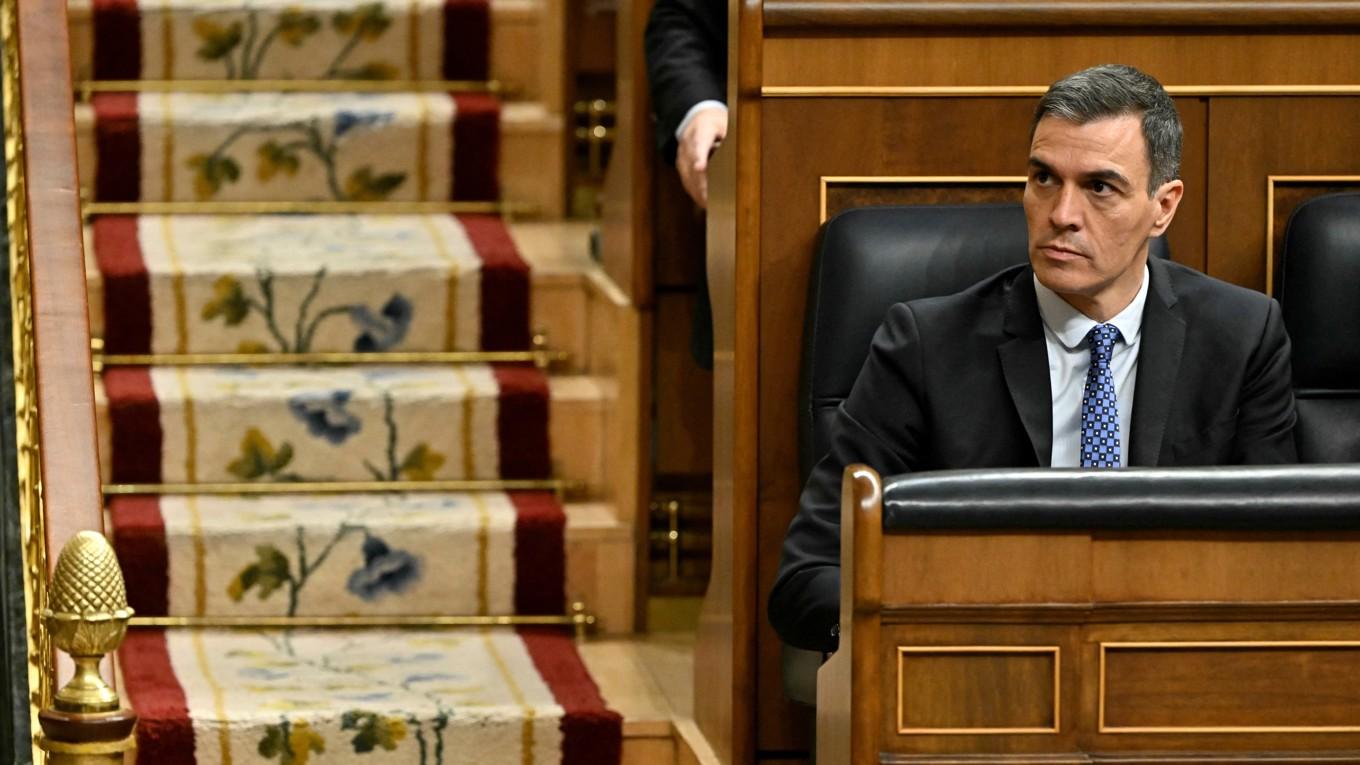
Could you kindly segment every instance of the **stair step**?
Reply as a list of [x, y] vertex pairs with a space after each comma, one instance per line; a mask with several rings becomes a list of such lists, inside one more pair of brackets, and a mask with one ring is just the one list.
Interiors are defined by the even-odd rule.
[[370, 630], [132, 630], [118, 653], [129, 704], [138, 714], [138, 762], [189, 765], [196, 762], [263, 761], [277, 751], [325, 752], [328, 757], [375, 753], [385, 762], [476, 763], [520, 762], [618, 764], [622, 739], [622, 717], [607, 707], [566, 630], [488, 628], [432, 631]]
[[397, 366], [345, 367], [163, 367], [106, 369], [102, 376], [106, 451], [109, 480], [115, 483], [230, 483], [284, 481], [337, 481], [542, 479], [550, 476], [548, 444], [548, 384], [545, 376], [533, 367], [510, 365]]
[[131, 0], [73, 0], [70, 5], [74, 66], [78, 76], [104, 80], [214, 80], [233, 79], [486, 80], [488, 75], [491, 16], [488, 0], [416, 0], [390, 5], [363, 0], [328, 0], [323, 4], [263, 3], [240, 0], [173, 0], [154, 3]]
[[123, 564], [131, 605], [141, 616], [220, 617], [351, 617], [360, 616], [565, 614], [569, 600], [579, 600], [611, 629], [631, 623], [631, 581], [619, 581], [632, 556], [631, 531], [614, 519], [608, 507], [590, 504], [560, 505], [550, 494], [538, 492], [225, 496], [114, 496], [107, 505], [113, 542]]
[[386, 201], [491, 200], [499, 198], [498, 173], [500, 105], [494, 97], [478, 93], [265, 93], [215, 94], [175, 93], [99, 93], [88, 108], [77, 109], [78, 137], [85, 146], [81, 176], [92, 180], [93, 200], [105, 202]]
[[[507, 457], [515, 477], [555, 477], [584, 485], [574, 496], [583, 500], [607, 498], [611, 478], [606, 460], [608, 416], [615, 397], [611, 382], [588, 376], [543, 376], [526, 367], [497, 367], [502, 378], [499, 402], [492, 393], [494, 369], [483, 365], [452, 366], [263, 368], [109, 368], [95, 387], [103, 480], [107, 483], [180, 482], [187, 477], [186, 446], [190, 419], [197, 447], [193, 469], [198, 483], [243, 481], [229, 466], [243, 457], [243, 440], [253, 428], [268, 444], [253, 439], [256, 453], [267, 445], [276, 458], [285, 441], [294, 453], [277, 474], [295, 473], [304, 478], [350, 476], [356, 480], [374, 480], [362, 461], [386, 468], [386, 436], [380, 387], [393, 382], [406, 393], [394, 396], [394, 413], [398, 428], [414, 428], [422, 442], [445, 459], [431, 474], [438, 479], [460, 477], [464, 441], [460, 370], [474, 386], [472, 448], [474, 475], [493, 478], [501, 445], [510, 442], [520, 451]], [[288, 398], [328, 397], [333, 390], [352, 390], [351, 399], [338, 409], [359, 419], [359, 430], [336, 445], [311, 433], [289, 406]], [[397, 447], [399, 463], [413, 450], [402, 429]], [[183, 406], [185, 387], [194, 392], [190, 409]], [[337, 437], [348, 421], [335, 421], [331, 434]], [[502, 418], [499, 410], [508, 400], [515, 411]], [[112, 406], [107, 389], [112, 386], [117, 400]], [[399, 472], [405, 477], [422, 474], [418, 470]], [[252, 480], [274, 480], [268, 474]]]
[[96, 216], [87, 233], [87, 265], [93, 331], [109, 354], [171, 354], [181, 353], [525, 350], [530, 347], [529, 307], [530, 273], [500, 217], [484, 215], [125, 215]]

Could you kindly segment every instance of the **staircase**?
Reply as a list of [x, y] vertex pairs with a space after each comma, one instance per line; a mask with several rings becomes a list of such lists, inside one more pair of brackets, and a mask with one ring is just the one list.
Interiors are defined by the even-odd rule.
[[[561, 41], [552, 3], [419, 0], [389, 4], [339, 0], [316, 6], [229, 0], [71, 0], [70, 17], [75, 78], [97, 83], [76, 110], [78, 153], [87, 206], [86, 251], [92, 333], [103, 344], [96, 396], [108, 528], [142, 625], [131, 630], [118, 659], [124, 696], [140, 716], [138, 762], [606, 763], [671, 761], [669, 715], [627, 635], [634, 629], [635, 504], [622, 490], [618, 342], [632, 309], [586, 255], [587, 227], [553, 220], [562, 210]], [[570, 628], [588, 613], [604, 638], [579, 648]], [[507, 208], [536, 219], [510, 223]]]

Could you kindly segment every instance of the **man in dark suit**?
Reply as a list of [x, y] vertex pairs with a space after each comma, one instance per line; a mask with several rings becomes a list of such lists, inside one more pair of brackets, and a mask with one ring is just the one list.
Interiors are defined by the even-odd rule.
[[1265, 295], [1224, 283], [1179, 265], [1148, 258], [1148, 241], [1169, 227], [1185, 188], [1178, 178], [1182, 129], [1173, 102], [1156, 80], [1130, 67], [1102, 65], [1056, 82], [1039, 103], [1033, 123], [1025, 203], [1031, 263], [1001, 272], [958, 294], [894, 305], [873, 340], [867, 360], [832, 426], [830, 450], [814, 468], [785, 541], [783, 561], [768, 604], [771, 621], [785, 643], [825, 652], [836, 648], [839, 589], [839, 506], [842, 471], [850, 463], [866, 463], [886, 475], [933, 469], [1039, 466], [1100, 467], [1286, 463], [1296, 461], [1289, 347], [1278, 304]]
[[727, 111], [725, 104], [727, 45], [727, 3], [713, 0], [658, 0], [652, 9], [645, 35], [647, 67], [654, 112], [657, 118], [657, 140], [659, 149], [668, 162], [674, 163], [687, 193], [702, 208], [707, 204], [707, 169], [709, 156], [726, 135]]

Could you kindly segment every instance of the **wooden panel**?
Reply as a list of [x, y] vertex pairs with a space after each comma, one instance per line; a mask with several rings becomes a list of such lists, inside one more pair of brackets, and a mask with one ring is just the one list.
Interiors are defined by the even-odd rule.
[[1158, 27], [1304, 26], [1360, 24], [1360, 3], [1305, 0], [1282, 1], [1258, 0], [1144, 0], [1137, 2], [1110, 0], [1077, 3], [1034, 0], [965, 0], [961, 2], [937, 2], [926, 0], [892, 0], [867, 4], [858, 0], [768, 0], [765, 4], [766, 28], [822, 28], [847, 27], [880, 30], [885, 27], [1000, 27], [1010, 29], [1035, 26]]
[[923, 205], [1001, 203], [1020, 203], [1023, 197], [1025, 177], [982, 178], [972, 179], [961, 177], [945, 178], [824, 178], [819, 220], [825, 221], [850, 208], [880, 205]]
[[1091, 540], [1086, 534], [969, 534], [931, 533], [885, 536], [883, 604], [970, 603], [1014, 603], [1089, 602], [1091, 595]]
[[1189, 733], [1228, 732], [1254, 733], [1273, 732], [1360, 732], [1360, 687], [1353, 681], [1360, 671], [1360, 642], [1334, 644], [1313, 642], [1243, 643], [1198, 643], [1103, 644], [1101, 732]]
[[1226, 98], [1210, 100], [1209, 165], [1213, 170], [1213, 197], [1208, 214], [1208, 274], [1262, 291], [1267, 287], [1267, 188], [1269, 176], [1313, 175], [1360, 176], [1360, 155], [1354, 150], [1360, 143], [1360, 97], [1301, 97], [1297, 98]]
[[659, 293], [656, 299], [655, 393], [654, 470], [656, 474], [706, 474], [712, 471], [712, 423], [713, 401], [712, 373], [698, 366], [691, 352], [692, 324], [697, 301], [694, 293]]
[[1060, 727], [1060, 651], [1059, 647], [970, 646], [947, 647], [897, 646], [896, 734], [913, 735], [1056, 733]]
[[1274, 295], [1281, 282], [1283, 267], [1284, 242], [1290, 217], [1300, 204], [1312, 198], [1328, 194], [1360, 191], [1360, 176], [1273, 176], [1268, 179], [1267, 202], [1267, 293]]
[[697, 286], [704, 275], [705, 241], [705, 217], [703, 211], [695, 205], [685, 192], [679, 177], [673, 166], [658, 161], [654, 180], [655, 188], [653, 259], [653, 271], [656, 288]]
[[758, 297], [759, 214], [762, 183], [760, 157], [762, 103], [757, 99], [736, 96], [753, 92], [760, 82], [761, 12], [758, 0], [729, 3], [729, 133], [710, 165], [710, 189], [706, 251], [714, 321], [714, 431], [713, 526], [715, 542], [709, 588], [704, 600], [695, 646], [695, 721], [721, 763], [748, 763], [756, 760], [756, 711], [783, 707], [780, 693], [757, 695], [755, 661], [757, 624], [765, 624], [758, 601], [754, 565], [757, 526], [752, 509], [756, 506]]
[[1041, 90], [1058, 78], [1085, 67], [1116, 61], [1147, 70], [1167, 86], [1288, 85], [1353, 85], [1360, 80], [1360, 57], [1353, 56], [1358, 37], [1345, 33], [1287, 34], [1151, 34], [1122, 30], [1096, 32], [1054, 28], [1052, 32], [969, 36], [912, 31], [892, 37], [779, 37], [766, 40], [763, 86], [880, 87], [1037, 86]]
[[1245, 540], [1224, 534], [1196, 534], [1190, 537], [1165, 534], [1128, 535], [1094, 540], [1092, 550], [1092, 584], [1097, 602], [1204, 601], [1234, 602], [1267, 601], [1352, 600], [1360, 598], [1360, 560], [1354, 555], [1360, 534], [1339, 532], [1322, 534], [1276, 534], [1264, 540]]

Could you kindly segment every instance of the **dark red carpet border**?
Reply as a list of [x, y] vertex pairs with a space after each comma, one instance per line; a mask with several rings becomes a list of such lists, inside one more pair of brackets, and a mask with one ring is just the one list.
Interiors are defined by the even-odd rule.
[[[104, 339], [106, 354], [148, 354], [152, 352], [151, 344], [154, 320], [149, 273], [140, 247], [138, 215], [99, 215], [93, 219], [93, 242], [95, 259], [103, 280]], [[521, 256], [503, 220], [492, 215], [455, 215], [482, 263], [480, 279], [481, 349], [491, 351], [524, 350], [530, 348], [530, 268]], [[217, 352], [233, 352], [235, 348], [199, 349]]]
[[483, 81], [489, 79], [489, 66], [491, 30], [489, 0], [444, 0], [444, 44], [442, 68], [444, 79]]
[[95, 117], [95, 140], [98, 160], [95, 175], [95, 202], [133, 202], [141, 200], [141, 144], [136, 93], [97, 93], [91, 98]]
[[456, 201], [493, 201], [499, 198], [500, 103], [493, 95], [482, 93], [452, 93], [455, 103], [456, 113], [453, 125], [453, 181], [452, 198]]
[[530, 365], [494, 365], [493, 370], [500, 388], [498, 415], [498, 428], [500, 463], [500, 477], [506, 479], [545, 479], [551, 476], [550, 452], [548, 431], [549, 413], [549, 393], [547, 377], [542, 371]]
[[186, 696], [175, 675], [168, 652], [165, 630], [139, 628], [129, 630], [118, 653], [128, 704], [140, 715], [136, 728], [138, 762], [172, 765], [192, 765], [196, 762], [193, 726], [189, 716]]
[[504, 221], [496, 215], [457, 215], [458, 219], [482, 262], [481, 277], [481, 349], [489, 351], [520, 350], [530, 348], [530, 268], [521, 256]]
[[622, 737], [622, 716], [606, 706], [593, 679], [581, 659], [570, 634], [557, 630], [524, 627], [518, 630], [537, 669], [565, 713], [559, 725], [563, 735], [562, 752], [562, 765], [614, 765], [621, 761]]
[[[511, 492], [510, 497], [516, 509], [514, 608], [517, 615], [565, 614], [565, 511], [552, 494], [539, 492]], [[130, 606], [139, 614], [146, 616], [168, 616], [169, 560], [165, 526], [157, 496], [114, 496], [109, 499], [108, 508], [111, 520], [113, 545], [123, 568]]]

